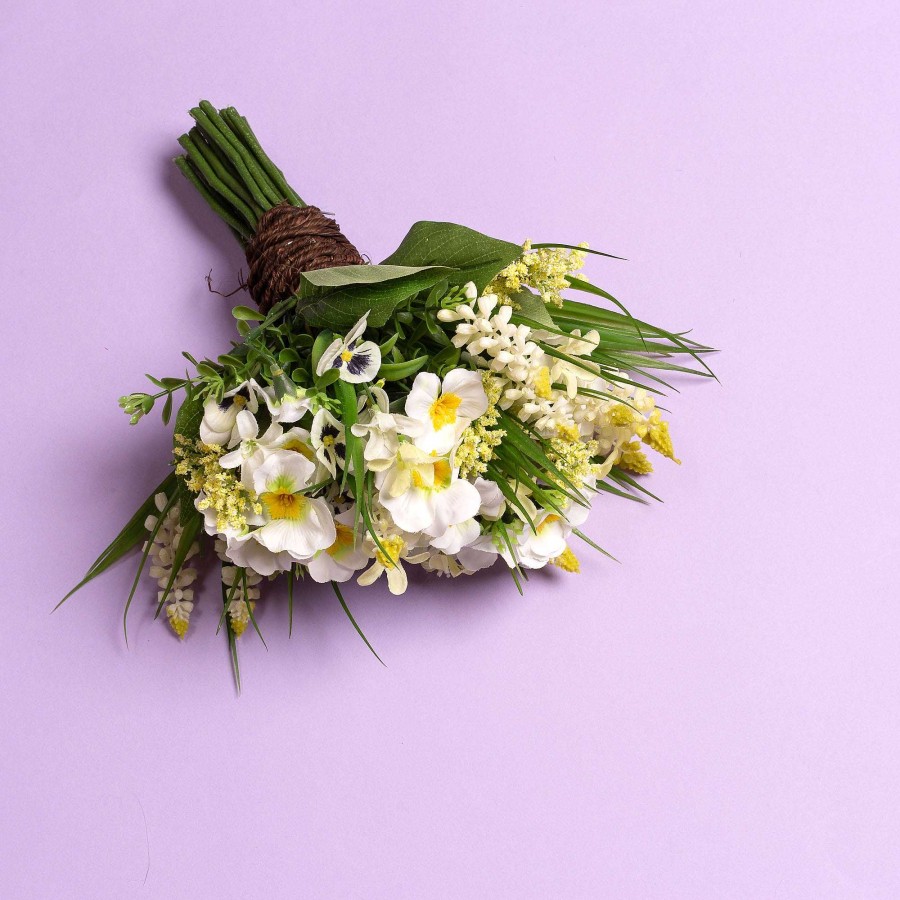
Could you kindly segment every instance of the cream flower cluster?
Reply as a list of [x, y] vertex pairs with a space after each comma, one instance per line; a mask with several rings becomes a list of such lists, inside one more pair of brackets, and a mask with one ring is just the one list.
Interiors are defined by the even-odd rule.
[[[583, 335], [576, 329], [567, 337], [546, 331], [533, 331], [528, 325], [512, 323], [513, 307], [500, 303], [496, 295], [484, 294], [474, 305], [465, 303], [439, 311], [438, 316], [442, 322], [456, 323], [453, 345], [465, 350], [474, 364], [485, 367], [500, 376], [502, 383], [499, 405], [548, 440], [575, 434], [583, 441], [596, 441], [599, 454], [607, 458], [603, 468], [594, 473], [601, 478], [615, 462], [624, 446], [640, 433], [645, 414], [652, 413], [655, 403], [648, 391], [605, 379], [589, 358], [599, 343], [599, 333], [592, 330]], [[541, 344], [556, 351], [557, 356], [546, 352]]]
[[[156, 580], [159, 588], [156, 601], [161, 604], [166, 597], [166, 613], [168, 622], [177, 635], [183, 639], [187, 631], [194, 604], [194, 592], [191, 586], [197, 578], [197, 571], [193, 566], [182, 565], [172, 581], [172, 569], [183, 535], [178, 506], [171, 503], [165, 493], [159, 493], [153, 498], [158, 514], [148, 516], [144, 525], [153, 536], [146, 548], [150, 561], [149, 575]], [[187, 550], [185, 562], [195, 556], [200, 549], [195, 541]]]

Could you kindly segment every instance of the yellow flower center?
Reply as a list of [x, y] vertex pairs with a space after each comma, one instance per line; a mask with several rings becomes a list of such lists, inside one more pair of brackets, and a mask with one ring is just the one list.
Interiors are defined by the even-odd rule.
[[336, 538], [334, 542], [327, 550], [328, 555], [334, 556], [347, 550], [353, 548], [355, 541], [355, 533], [352, 527], [335, 522]]
[[311, 461], [314, 460], [314, 452], [310, 446], [298, 438], [293, 438], [281, 445], [282, 449], [293, 451], [299, 453]]
[[411, 474], [412, 483], [414, 487], [421, 489], [425, 487], [425, 483], [423, 478], [421, 474], [418, 470], [413, 470]]
[[392, 569], [396, 566], [402, 552], [405, 547], [405, 543], [399, 534], [385, 539], [381, 539], [381, 543], [384, 550], [376, 549], [376, 560], [386, 569]]
[[545, 529], [554, 523], [560, 521], [561, 516], [554, 514], [548, 514], [538, 526], [536, 530], [538, 534], [542, 533]]
[[340, 357], [343, 362], [348, 363], [353, 357], [353, 353], [349, 350], [345, 350], [341, 352]]
[[245, 406], [247, 402], [246, 398], [240, 395], [235, 395], [232, 399], [232, 405], [240, 409]]
[[262, 493], [260, 498], [265, 506], [269, 516], [273, 520], [291, 520], [295, 521], [301, 518], [307, 500], [303, 495], [291, 493], [285, 490]]
[[436, 431], [447, 425], [451, 425], [456, 422], [457, 415], [457, 411], [463, 399], [454, 393], [445, 393], [432, 403], [429, 412], [433, 427]]

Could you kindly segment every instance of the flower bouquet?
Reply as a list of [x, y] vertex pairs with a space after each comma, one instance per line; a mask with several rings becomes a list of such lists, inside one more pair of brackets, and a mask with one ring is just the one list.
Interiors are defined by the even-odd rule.
[[179, 392], [171, 470], [71, 592], [86, 584], [135, 547], [143, 547], [124, 618], [146, 568], [158, 586], [156, 612], [184, 639], [195, 602], [196, 556], [211, 549], [221, 560], [220, 627], [226, 627], [238, 687], [237, 640], [250, 625], [259, 632], [254, 612], [264, 580], [286, 579], [289, 623], [298, 579], [329, 584], [360, 635], [339, 586], [351, 580], [367, 586], [384, 577], [391, 592], [403, 594], [411, 565], [444, 576], [472, 575], [499, 562], [521, 592], [530, 571], [552, 565], [566, 572], [579, 571], [573, 540], [599, 548], [581, 529], [596, 494], [637, 499], [652, 495], [637, 479], [653, 470], [648, 450], [676, 462], [667, 422], [656, 405], [666, 371], [711, 376], [701, 357], [710, 350], [685, 336], [636, 319], [612, 296], [580, 273], [587, 253], [609, 256], [582, 245], [507, 242], [450, 222], [417, 222], [383, 263], [369, 265], [330, 217], [303, 201], [263, 150], [246, 120], [234, 110], [200, 102], [175, 163], [244, 248], [249, 267], [245, 286], [255, 305], [234, 307], [237, 337], [215, 361], [183, 353], [193, 368], [182, 377], [149, 377], [153, 388], [119, 400], [133, 425], [161, 404], [163, 423], [170, 422]]

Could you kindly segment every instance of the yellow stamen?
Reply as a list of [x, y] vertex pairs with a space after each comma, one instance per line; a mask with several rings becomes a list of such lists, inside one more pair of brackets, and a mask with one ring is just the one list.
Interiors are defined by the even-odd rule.
[[576, 573], [580, 572], [580, 563], [573, 551], [568, 546], [561, 555], [551, 560], [552, 564], [557, 566], [567, 572]]
[[306, 497], [283, 490], [280, 491], [261, 493], [260, 498], [265, 506], [271, 519], [276, 520], [299, 520], [302, 516], [303, 510], [306, 505]]
[[353, 353], [349, 350], [345, 350], [341, 352], [340, 357], [343, 362], [348, 363], [353, 357]]
[[314, 452], [310, 446], [298, 438], [293, 438], [281, 445], [281, 449], [297, 452], [313, 462], [314, 459]]
[[543, 399], [550, 399], [552, 395], [550, 376], [550, 371], [549, 367], [545, 366], [539, 369], [535, 382], [535, 392], [537, 396]]
[[336, 538], [332, 545], [326, 550], [329, 555], [334, 556], [347, 550], [353, 548], [355, 541], [355, 533], [352, 527], [335, 522]]
[[376, 549], [376, 560], [386, 569], [392, 569], [396, 566], [405, 547], [405, 543], [399, 534], [385, 539], [381, 539], [382, 546], [387, 555], [380, 549]]
[[447, 425], [452, 425], [457, 420], [457, 411], [463, 399], [454, 393], [445, 393], [432, 403], [429, 412], [434, 430], [438, 430]]

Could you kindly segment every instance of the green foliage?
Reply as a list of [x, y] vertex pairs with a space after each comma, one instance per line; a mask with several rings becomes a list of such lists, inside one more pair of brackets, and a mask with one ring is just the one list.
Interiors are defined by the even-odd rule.
[[58, 608], [77, 591], [106, 570], [147, 537], [145, 522], [148, 516], [156, 513], [155, 498], [158, 493], [163, 492], [169, 495], [174, 491], [176, 476], [171, 472], [150, 494], [119, 533], [97, 558], [81, 581], [62, 598], [54, 609]]
[[328, 328], [338, 331], [350, 329], [368, 310], [368, 325], [373, 328], [382, 327], [387, 323], [398, 304], [445, 279], [453, 270], [446, 266], [361, 265], [329, 268], [303, 273], [297, 310], [311, 327]]
[[521, 255], [523, 249], [520, 245], [497, 239], [461, 225], [444, 222], [422, 221], [414, 224], [397, 249], [382, 263], [389, 265], [422, 266], [447, 266], [457, 270], [447, 277], [450, 285], [461, 285], [473, 280], [480, 293], [495, 275]]

